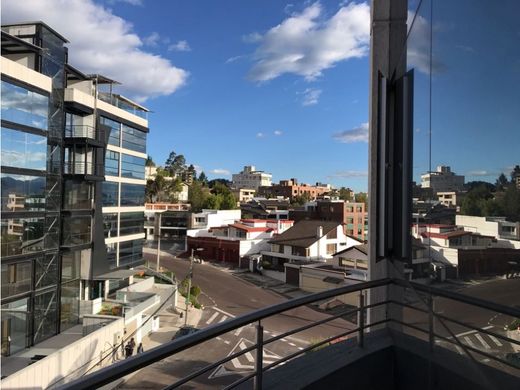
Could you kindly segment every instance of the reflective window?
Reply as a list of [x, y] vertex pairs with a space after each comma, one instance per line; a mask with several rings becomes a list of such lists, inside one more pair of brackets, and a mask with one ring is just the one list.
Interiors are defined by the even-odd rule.
[[16, 123], [40, 129], [47, 130], [48, 126], [49, 98], [40, 94], [12, 84], [2, 80], [1, 83], [1, 111], [2, 119]]
[[132, 150], [144, 153], [146, 152], [146, 133], [133, 128], [123, 124], [122, 127], [122, 147]]
[[14, 295], [30, 291], [32, 288], [32, 266], [31, 261], [22, 262], [11, 264], [1, 264], [1, 292], [3, 298]]
[[35, 289], [39, 289], [53, 285], [56, 285], [58, 282], [58, 256], [59, 255], [55, 254], [35, 259]]
[[62, 283], [81, 278], [80, 277], [80, 273], [81, 255], [83, 251], [70, 251], [72, 252], [62, 253], [62, 266], [61, 277]]
[[57, 316], [56, 312], [57, 308], [57, 292], [53, 290], [35, 296], [34, 301], [34, 342], [36, 343], [52, 336], [56, 334], [57, 330]]
[[121, 176], [130, 178], [141, 179], [145, 179], [145, 159], [124, 154], [122, 156], [121, 172]]
[[119, 266], [128, 265], [137, 262], [141, 261], [142, 259], [143, 240], [133, 240], [125, 242], [119, 242]]
[[111, 244], [106, 244], [107, 252], [107, 261], [110, 269], [117, 267], [117, 261], [116, 263], [117, 257], [117, 243], [109, 243]]
[[91, 242], [91, 216], [76, 216], [72, 218], [70, 217], [63, 218], [63, 231], [62, 229], [63, 243], [65, 245], [79, 245]]
[[102, 124], [109, 127], [110, 131], [108, 139], [108, 144], [116, 146], [120, 146], [121, 123], [120, 125], [120, 123], [105, 117], [101, 117], [101, 124]]
[[121, 183], [121, 197], [120, 206], [143, 206], [145, 201], [145, 186], [137, 184], [133, 184]]
[[103, 182], [102, 187], [102, 202], [103, 206], [118, 206], [119, 190], [119, 183], [111, 182]]
[[118, 214], [116, 213], [104, 213], [103, 215], [104, 233], [105, 238], [107, 238], [114, 237], [118, 235]]
[[1, 129], [1, 165], [19, 168], [23, 168], [41, 170], [46, 170], [47, 152], [47, 141], [46, 137], [31, 134], [3, 127]]
[[8, 329], [6, 329], [7, 337], [2, 337], [2, 343], [1, 350], [3, 356], [11, 355], [22, 350], [28, 346], [28, 314], [30, 309], [29, 306], [29, 298], [24, 298], [19, 300], [1, 305], [2, 313], [2, 322], [9, 323]]
[[106, 151], [105, 162], [105, 175], [119, 176], [119, 159], [120, 153], [108, 150]]
[[67, 329], [79, 323], [79, 314], [80, 292], [80, 280], [78, 279], [67, 283], [62, 284], [61, 287], [60, 317], [61, 327], [60, 331]]
[[131, 213], [120, 213], [120, 229], [119, 234], [120, 236], [124, 235], [135, 234], [144, 232], [144, 212], [133, 212]]
[[26, 253], [41, 252], [44, 248], [44, 218], [2, 218], [1, 221], [2, 230], [0, 247], [1, 247], [1, 256], [8, 256]]
[[16, 175], [5, 173], [0, 174], [1, 180], [1, 211], [40, 211], [45, 210], [45, 194], [46, 178], [42, 177], [21, 175]]
[[70, 180], [66, 180], [64, 183], [64, 209], [91, 209], [93, 200], [93, 188], [91, 183], [83, 181], [84, 182], [77, 182]]

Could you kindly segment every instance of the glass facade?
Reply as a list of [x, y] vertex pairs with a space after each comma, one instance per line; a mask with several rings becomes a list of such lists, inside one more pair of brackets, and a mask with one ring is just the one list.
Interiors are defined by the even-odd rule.
[[118, 206], [119, 204], [118, 199], [119, 201], [119, 183], [111, 182], [106, 182], [106, 181], [102, 183], [102, 205], [107, 207], [110, 206]]
[[104, 213], [103, 216], [104, 234], [105, 238], [116, 237], [118, 234], [118, 213]]
[[57, 295], [56, 290], [49, 291], [36, 294], [34, 298], [34, 343], [37, 343], [56, 334], [57, 328]]
[[143, 179], [144, 181], [145, 175], [145, 159], [138, 157], [122, 154], [121, 172], [121, 176], [124, 177], [138, 179]]
[[120, 206], [140, 206], [144, 205], [145, 201], [145, 186], [137, 184], [133, 184], [121, 183], [121, 193]]
[[81, 209], [91, 209], [94, 199], [93, 191], [93, 187], [91, 183], [84, 181], [82, 182], [68, 180], [64, 182], [64, 189], [63, 208], [68, 210]]
[[19, 175], [5, 173], [0, 174], [1, 187], [0, 191], [1, 195], [1, 211], [44, 211], [46, 199], [45, 195], [46, 183], [46, 177]]
[[108, 144], [116, 146], [120, 146], [121, 131], [121, 127], [120, 123], [105, 117], [101, 117], [100, 122], [104, 125], [109, 127], [110, 128], [110, 132], [108, 140]]
[[91, 216], [76, 216], [74, 217], [67, 217], [63, 218], [63, 245], [69, 246], [85, 244], [91, 242]]
[[146, 153], [146, 133], [123, 124], [122, 127], [122, 147], [128, 149], [143, 153]]
[[4, 127], [1, 127], [1, 165], [6, 166], [39, 170], [45, 170], [47, 163], [47, 138], [42, 136], [32, 134]]
[[80, 280], [78, 279], [66, 283], [62, 283], [61, 287], [60, 308], [60, 327], [61, 331], [69, 328], [79, 323], [80, 288]]
[[[24, 298], [1, 305], [2, 313], [1, 321], [2, 335], [2, 342], [1, 351], [3, 356], [7, 356], [20, 351], [30, 345], [30, 341], [28, 337], [29, 332], [28, 328], [29, 324], [29, 312], [30, 314], [29, 298]], [[4, 337], [5, 333], [9, 337]]]
[[109, 243], [111, 244], [106, 244], [107, 256], [107, 261], [110, 269], [117, 267], [117, 250], [118, 244], [116, 243]]
[[11, 264], [1, 264], [1, 293], [3, 298], [32, 291], [32, 261], [25, 261]]
[[1, 82], [1, 111], [2, 119], [19, 124], [44, 130], [47, 130], [48, 126], [49, 102], [49, 97], [17, 85], [12, 84], [3, 80]]
[[82, 251], [73, 251], [62, 254], [62, 264], [61, 279], [62, 283], [68, 282], [80, 278], [80, 274], [81, 258]]
[[35, 266], [35, 290], [41, 289], [47, 287], [57, 285], [59, 281], [59, 273], [58, 260], [59, 256], [56, 254], [52, 254], [42, 257], [36, 258], [34, 262]]
[[142, 259], [143, 241], [145, 241], [141, 239], [139, 240], [133, 240], [119, 243], [119, 266], [129, 265], [130, 264], [141, 261]]
[[133, 212], [129, 213], [120, 213], [120, 224], [119, 235], [127, 235], [140, 233], [144, 232], [144, 212]]
[[106, 151], [105, 162], [105, 174], [108, 175], [115, 176], [119, 176], [119, 165], [120, 153], [108, 150]]
[[0, 244], [2, 256], [9, 256], [30, 253], [40, 252], [44, 250], [44, 234], [45, 218], [40, 217], [36, 218], [1, 218], [1, 242]]

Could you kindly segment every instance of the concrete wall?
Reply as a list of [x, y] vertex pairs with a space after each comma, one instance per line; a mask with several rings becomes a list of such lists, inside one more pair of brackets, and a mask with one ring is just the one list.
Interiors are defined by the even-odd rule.
[[101, 297], [93, 300], [80, 300], [80, 316], [97, 314], [101, 310], [102, 304], [103, 299]]
[[270, 270], [264, 270], [263, 269], [262, 274], [266, 276], [280, 281], [285, 283], [285, 272], [282, 272]]
[[120, 293], [133, 292], [143, 292], [151, 289], [154, 285], [154, 277], [152, 276], [139, 281], [117, 291], [116, 295], [116, 299], [120, 299], [118, 294]]
[[[124, 320], [113, 317], [113, 321], [62, 349], [53, 353], [45, 358], [32, 364], [21, 370], [10, 375], [1, 382], [1, 389], [41, 389], [54, 388], [76, 379], [92, 368], [91, 372], [112, 363], [112, 347], [124, 333]], [[107, 357], [100, 365], [96, 365], [103, 357]]]

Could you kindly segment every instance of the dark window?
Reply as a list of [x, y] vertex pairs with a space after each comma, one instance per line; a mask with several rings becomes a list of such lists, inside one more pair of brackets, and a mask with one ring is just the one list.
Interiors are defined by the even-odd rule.
[[141, 179], [145, 179], [145, 159], [124, 154], [122, 155], [121, 172], [121, 176], [130, 178]]
[[144, 212], [132, 212], [130, 213], [120, 213], [120, 229], [119, 234], [120, 236], [133, 234], [140, 233], [144, 232]]
[[139, 152], [146, 153], [146, 133], [133, 128], [126, 125], [122, 125], [122, 147]]
[[34, 301], [34, 342], [36, 343], [52, 336], [56, 334], [57, 330], [57, 317], [56, 313], [57, 307], [56, 301], [57, 295], [57, 291], [53, 290], [35, 296]]
[[[9, 337], [10, 335], [9, 352], [12, 354], [25, 349], [28, 345], [29, 338], [27, 337], [28, 331], [28, 313], [30, 309], [29, 304], [29, 298], [25, 298], [18, 300], [1, 305], [2, 313], [2, 321], [10, 321], [10, 330]], [[3, 282], [2, 284], [2, 291], [3, 289]]]
[[102, 189], [102, 202], [103, 206], [118, 206], [119, 190], [119, 183], [111, 182], [103, 182]]
[[13, 264], [1, 264], [1, 288], [2, 298], [30, 291], [32, 287], [32, 270], [31, 261], [26, 261]]
[[46, 181], [45, 177], [30, 176], [24, 175], [16, 175], [4, 173], [0, 174], [1, 180], [1, 211], [41, 211], [45, 210], [45, 193]]
[[145, 185], [133, 184], [121, 183], [121, 195], [120, 206], [143, 206], [145, 201]]
[[1, 165], [6, 166], [39, 170], [46, 170], [47, 158], [47, 140], [45, 137], [3, 127], [1, 129]]
[[71, 217], [67, 217], [63, 219], [63, 228], [62, 232], [63, 240], [63, 244], [67, 246], [79, 245], [91, 242], [91, 216], [77, 216], [72, 218]]
[[1, 83], [1, 113], [2, 119], [27, 126], [45, 130], [49, 129], [48, 128], [49, 97], [29, 90], [19, 86], [14, 85], [2, 80]]
[[119, 266], [128, 265], [142, 260], [143, 240], [130, 240], [132, 241], [122, 242], [119, 243]]
[[7, 256], [16, 255], [26, 253], [40, 252], [44, 250], [44, 218], [2, 218], [1, 221], [2, 230], [1, 237], [1, 256]]
[[35, 289], [39, 289], [50, 286], [58, 284], [58, 256], [59, 255], [55, 254], [35, 259]]
[[64, 182], [64, 209], [92, 209], [93, 193], [93, 189], [91, 184], [87, 182], [76, 182], [68, 180]]
[[60, 331], [67, 329], [79, 323], [79, 313], [80, 291], [80, 280], [78, 279], [61, 285], [61, 289], [60, 316], [61, 327]]
[[119, 161], [120, 153], [108, 150], [106, 151], [105, 162], [105, 175], [119, 176]]
[[101, 124], [108, 126], [110, 130], [108, 141], [108, 145], [109, 144], [116, 146], [120, 146], [120, 136], [121, 130], [120, 132], [121, 125], [120, 123], [105, 117], [101, 117]]
[[104, 234], [105, 238], [114, 237], [118, 235], [118, 214], [116, 213], [105, 213], [104, 215], [103, 213]]
[[110, 269], [117, 267], [116, 261], [117, 255], [117, 243], [109, 243], [111, 244], [106, 244], [107, 254], [107, 261]]
[[80, 272], [81, 256], [82, 252], [89, 250], [85, 250], [83, 251], [75, 251], [64, 253], [62, 256], [62, 272], [61, 270], [62, 278], [62, 283], [81, 278], [80, 277]]

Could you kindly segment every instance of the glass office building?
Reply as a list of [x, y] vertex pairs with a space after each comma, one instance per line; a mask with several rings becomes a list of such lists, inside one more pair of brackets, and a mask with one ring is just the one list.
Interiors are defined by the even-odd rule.
[[[1, 89], [1, 282], [1, 339], [2, 355], [8, 356], [79, 323], [81, 301], [100, 297], [108, 292], [109, 280], [118, 277], [117, 270], [140, 264], [142, 260], [142, 248], [144, 216], [144, 166], [148, 126], [146, 109], [119, 95], [101, 93], [102, 88], [115, 82], [100, 75], [86, 75], [68, 64], [67, 40], [43, 22], [2, 26]], [[110, 235], [104, 234], [108, 225]]]

